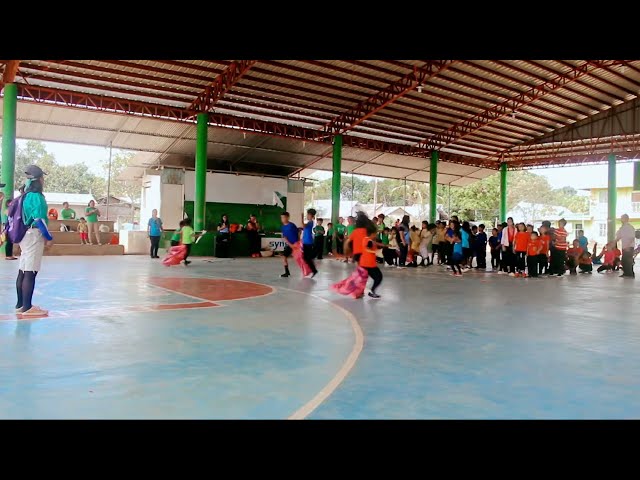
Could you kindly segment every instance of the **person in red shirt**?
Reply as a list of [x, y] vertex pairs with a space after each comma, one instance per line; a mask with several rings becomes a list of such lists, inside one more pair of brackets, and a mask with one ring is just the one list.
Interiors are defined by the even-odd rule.
[[579, 244], [579, 240], [575, 239], [573, 243], [572, 247], [567, 250], [567, 266], [569, 269], [571, 275], [577, 275], [577, 267], [579, 263], [579, 259], [584, 251]]
[[591, 254], [587, 251], [583, 249], [583, 251], [579, 258], [578, 263], [579, 268], [581, 273], [585, 273], [592, 274], [593, 268]]
[[565, 228], [567, 221], [564, 219], [560, 219], [558, 223], [559, 227], [554, 230], [553, 241], [551, 247], [551, 261], [550, 274], [552, 275], [563, 276], [566, 268], [566, 256], [568, 247], [567, 238], [568, 233]]
[[375, 299], [381, 298], [376, 292], [376, 290], [382, 282], [383, 277], [382, 273], [377, 264], [376, 254], [377, 246], [376, 237], [377, 239], [377, 227], [374, 231], [373, 227], [370, 231], [365, 232], [369, 234], [360, 240], [361, 252], [359, 262], [359, 266], [367, 270], [368, 274], [374, 281], [368, 296]]
[[516, 258], [516, 276], [525, 276], [527, 247], [532, 235], [526, 232], [526, 227], [524, 223], [520, 223], [516, 225], [518, 230], [516, 233], [514, 239], [514, 244], [513, 248]]
[[548, 260], [550, 245], [551, 238], [549, 234], [549, 230], [547, 226], [543, 224], [539, 230], [540, 233], [539, 238], [541, 246], [540, 252], [538, 258], [538, 266], [540, 275], [549, 273]]
[[613, 241], [608, 243], [604, 250], [604, 257], [603, 264], [598, 268], [597, 272], [601, 273], [605, 271], [614, 271], [619, 269], [620, 263], [620, 257], [622, 253], [617, 247], [616, 243], [617, 242]]
[[542, 247], [542, 242], [537, 232], [534, 231], [529, 234], [529, 240], [527, 246], [527, 261], [528, 275], [533, 278], [538, 277], [539, 273], [539, 268], [538, 264]]

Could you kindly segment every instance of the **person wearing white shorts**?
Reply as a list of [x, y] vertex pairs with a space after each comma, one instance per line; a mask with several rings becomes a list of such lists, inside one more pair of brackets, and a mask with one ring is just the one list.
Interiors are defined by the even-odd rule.
[[18, 276], [16, 283], [17, 300], [16, 307], [16, 313], [23, 317], [39, 317], [46, 316], [48, 312], [32, 304], [32, 299], [35, 287], [35, 279], [41, 267], [41, 263], [46, 243], [42, 233], [35, 225], [37, 218], [47, 222], [48, 207], [43, 194], [44, 178], [45, 172], [35, 165], [30, 165], [25, 171], [27, 179], [24, 196], [22, 200], [22, 217], [24, 224], [29, 227], [19, 243], [21, 251]]

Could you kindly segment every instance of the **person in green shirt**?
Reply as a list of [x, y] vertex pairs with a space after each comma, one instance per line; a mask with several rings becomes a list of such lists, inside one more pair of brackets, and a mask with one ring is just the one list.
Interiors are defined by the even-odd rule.
[[315, 257], [319, 260], [323, 259], [324, 246], [325, 236], [325, 229], [323, 225], [323, 219], [321, 218], [316, 219], [317, 224], [313, 229], [314, 237], [314, 241]]
[[333, 256], [333, 242], [334, 230], [333, 225], [330, 221], [327, 225], [327, 251], [329, 256]]
[[88, 233], [89, 245], [92, 245], [92, 232], [94, 232], [94, 236], [96, 240], [98, 245], [102, 245], [100, 241], [98, 225], [98, 218], [100, 214], [99, 210], [95, 206], [95, 201], [91, 200], [88, 205], [85, 209], [85, 216], [87, 223], [88, 229]]
[[[344, 237], [344, 245], [349, 247], [349, 238], [356, 228], [355, 223], [355, 219], [353, 216], [349, 216], [347, 220], [348, 224], [346, 228], [346, 233]], [[344, 247], [345, 253], [344, 263], [349, 263], [349, 256], [351, 256], [351, 252], [353, 251], [353, 247], [351, 245], [348, 249]]]
[[71, 209], [68, 202], [64, 202], [63, 204], [63, 208], [61, 211], [61, 216], [62, 220], [75, 220], [76, 218], [76, 214], [75, 210]]
[[171, 238], [170, 243], [171, 241], [171, 246], [176, 246], [180, 244], [181, 236], [181, 230], [184, 225], [184, 221], [180, 221], [179, 224], [179, 228], [175, 230]]
[[36, 274], [40, 271], [42, 257], [46, 246], [48, 247], [53, 243], [49, 241], [45, 242], [45, 238], [35, 223], [40, 218], [46, 225], [48, 221], [48, 208], [43, 192], [45, 171], [35, 165], [31, 165], [24, 170], [27, 177], [24, 196], [22, 200], [22, 218], [24, 223], [28, 228], [24, 236], [19, 243], [21, 251], [19, 263], [19, 270], [16, 285], [17, 300], [15, 312], [24, 317], [40, 317], [48, 315], [47, 311], [31, 303], [35, 287]]
[[184, 265], [188, 265], [192, 262], [187, 259], [191, 250], [191, 246], [195, 240], [195, 233], [191, 225], [191, 220], [187, 218], [188, 219], [183, 220], [180, 235], [181, 233], [181, 242], [186, 248], [186, 254], [184, 260]]
[[337, 254], [342, 255], [344, 254], [344, 236], [346, 232], [346, 228], [343, 224], [344, 220], [343, 217], [339, 217], [338, 223], [335, 227], [335, 234], [336, 250]]
[[385, 216], [384, 214], [379, 214], [377, 218], [378, 218], [378, 225], [377, 223], [378, 232], [382, 232], [386, 227], [385, 222], [384, 224]]

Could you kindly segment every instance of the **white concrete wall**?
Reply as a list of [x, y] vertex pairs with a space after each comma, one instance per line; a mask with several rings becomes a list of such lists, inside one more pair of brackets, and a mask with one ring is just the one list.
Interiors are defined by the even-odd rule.
[[183, 218], [184, 202], [183, 185], [165, 184], [161, 184], [161, 204], [159, 210], [159, 216], [162, 220], [164, 229], [174, 229], [178, 228], [180, 222]]
[[141, 206], [140, 213], [140, 229], [146, 232], [147, 225], [153, 209], [158, 209], [160, 214], [162, 201], [161, 190], [161, 180], [160, 176], [146, 173], [142, 180]]
[[[208, 172], [206, 179], [206, 202], [213, 202], [236, 203], [243, 204], [274, 205], [273, 197], [275, 190], [287, 196], [287, 180], [283, 179], [243, 175], [212, 173]], [[185, 176], [184, 194], [187, 201], [195, 201], [195, 171], [186, 171]]]

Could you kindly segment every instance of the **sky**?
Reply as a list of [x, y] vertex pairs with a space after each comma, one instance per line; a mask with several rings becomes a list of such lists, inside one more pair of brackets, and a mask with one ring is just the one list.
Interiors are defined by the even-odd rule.
[[[572, 186], [576, 188], [588, 186], [596, 179], [607, 176], [607, 165], [590, 165], [588, 166], [545, 168], [538, 168], [529, 170], [533, 173], [546, 177], [553, 188], [560, 188], [564, 186]], [[108, 159], [109, 153], [109, 148], [48, 142], [43, 142], [49, 152], [53, 153], [57, 161], [62, 164], [86, 163], [93, 173], [100, 175], [102, 171], [100, 165], [100, 161]], [[620, 163], [618, 167], [618, 175], [632, 177], [632, 163]], [[319, 179], [328, 178], [332, 175], [328, 172], [319, 172], [315, 177]], [[22, 147], [26, 144], [26, 140], [18, 140], [17, 144]]]

